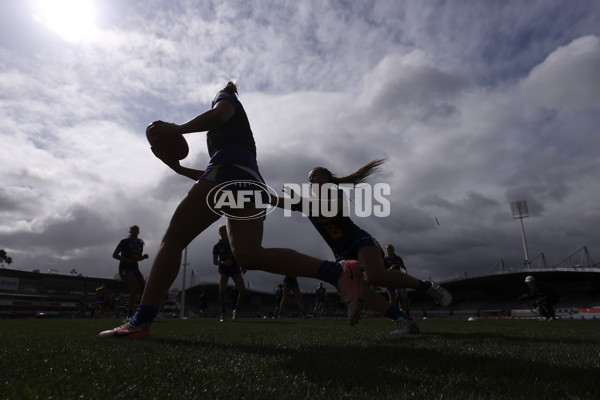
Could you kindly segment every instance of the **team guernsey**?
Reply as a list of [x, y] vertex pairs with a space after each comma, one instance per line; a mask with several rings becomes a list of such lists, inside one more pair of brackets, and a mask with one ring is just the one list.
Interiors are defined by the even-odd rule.
[[236, 180], [250, 180], [264, 183], [264, 180], [260, 174], [256, 159], [256, 146], [246, 113], [242, 105], [234, 94], [221, 91], [215, 97], [212, 103], [213, 108], [220, 101], [227, 101], [235, 107], [235, 111], [232, 117], [223, 126], [207, 131], [207, 145], [211, 159], [202, 178], [214, 180], [219, 183]]
[[280, 306], [279, 305], [283, 297], [283, 287], [282, 285], [278, 285], [275, 290], [276, 306]]
[[396, 255], [391, 257], [385, 256], [384, 259], [385, 268], [388, 269], [394, 265], [398, 265], [400, 267], [404, 266], [403, 259], [399, 256]]
[[316, 300], [317, 303], [324, 303], [325, 299], [326, 291], [325, 287], [321, 286], [322, 287], [317, 288], [315, 292]]
[[[357, 226], [348, 216], [344, 216], [340, 210], [335, 216], [329, 217], [324, 216], [320, 213], [316, 216], [313, 215], [314, 202], [309, 202], [309, 208], [310, 212], [308, 218], [332, 250], [337, 260], [346, 259], [356, 259], [358, 250], [363, 247], [372, 245], [379, 246], [375, 239], [371, 237], [368, 233]], [[302, 204], [299, 203], [290, 205], [293, 211], [302, 211]], [[337, 189], [337, 197], [343, 201], [343, 192]]]
[[[129, 258], [141, 259], [143, 254], [144, 241], [139, 238], [134, 238], [128, 237], [120, 241], [118, 245], [118, 250], [123, 258], [131, 259]], [[119, 273], [122, 277], [126, 272], [133, 272], [137, 276], [142, 276], [139, 270], [138, 263], [128, 263], [122, 259], [119, 264]]]
[[231, 249], [230, 245], [220, 240], [213, 246], [213, 255], [217, 257], [218, 260], [224, 262], [229, 259], [233, 260], [231, 266], [219, 266], [219, 274], [233, 276], [241, 273], [241, 269], [235, 258]]

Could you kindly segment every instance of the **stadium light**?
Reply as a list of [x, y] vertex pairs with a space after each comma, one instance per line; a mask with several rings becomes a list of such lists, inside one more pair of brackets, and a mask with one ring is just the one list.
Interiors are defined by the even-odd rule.
[[525, 263], [528, 269], [531, 264], [530, 264], [528, 252], [527, 245], [526, 237], [524, 228], [523, 219], [529, 216], [528, 211], [527, 200], [518, 200], [520, 201], [511, 202], [511, 207], [513, 219], [519, 219], [521, 224], [521, 230], [525, 256]]

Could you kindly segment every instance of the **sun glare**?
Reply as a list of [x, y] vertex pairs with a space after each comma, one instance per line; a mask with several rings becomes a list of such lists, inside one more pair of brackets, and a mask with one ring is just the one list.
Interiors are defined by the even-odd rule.
[[70, 42], [79, 42], [92, 39], [96, 30], [94, 23], [94, 19], [96, 14], [96, 10], [90, 0], [38, 0], [34, 5], [34, 10], [33, 15], [34, 19], [66, 40]]

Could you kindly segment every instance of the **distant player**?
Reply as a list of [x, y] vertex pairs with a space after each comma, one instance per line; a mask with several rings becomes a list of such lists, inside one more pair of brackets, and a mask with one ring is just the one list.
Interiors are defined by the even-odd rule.
[[242, 270], [234, 256], [229, 243], [226, 225], [221, 225], [218, 230], [220, 238], [213, 248], [213, 264], [219, 266], [219, 292], [222, 311], [219, 321], [224, 322], [225, 318], [227, 301], [227, 284], [230, 277], [231, 277], [238, 292], [233, 309], [233, 321], [237, 320], [240, 306], [242, 305], [245, 297], [245, 290], [244, 281], [242, 277]]
[[316, 316], [318, 310], [322, 311], [321, 312], [321, 316], [324, 317], [326, 316], [325, 305], [326, 294], [326, 290], [321, 281], [318, 285], [317, 289], [315, 291], [315, 307], [313, 312], [313, 316]]
[[101, 286], [96, 288], [95, 292], [96, 291], [94, 307], [94, 313], [92, 317], [97, 318], [101, 315], [106, 316], [106, 312], [108, 301], [108, 296], [109, 294], [106, 289], [104, 285]]
[[283, 294], [284, 290], [282, 282], [275, 287], [274, 295], [275, 293], [275, 305], [276, 303], [275, 311], [273, 317], [274, 318], [279, 318], [280, 314], [280, 305], [283, 298]]
[[559, 302], [559, 297], [555, 291], [543, 282], [537, 282], [533, 276], [527, 276], [524, 281], [528, 286], [529, 292], [520, 297], [520, 299], [530, 299], [534, 301], [538, 311], [544, 317], [546, 321], [555, 320], [556, 318], [555, 311], [553, 306]]
[[206, 315], [206, 311], [209, 305], [210, 301], [208, 295], [203, 291], [199, 294], [198, 300], [200, 304], [200, 313], [203, 317], [204, 316]]
[[[389, 301], [390, 304], [395, 305], [401, 310], [410, 315], [410, 304], [406, 289], [404, 288], [387, 288]], [[395, 249], [393, 245], [389, 244], [385, 247], [386, 256], [384, 258], [385, 269], [387, 269], [400, 271], [406, 274], [408, 273], [402, 258], [395, 253]]]
[[305, 319], [308, 317], [303, 301], [302, 293], [299, 287], [299, 285], [296, 277], [292, 276], [286, 275], [283, 281], [283, 295], [282, 299], [280, 303], [280, 317], [283, 317], [286, 302], [289, 297], [290, 293], [294, 294], [296, 301]]
[[126, 317], [128, 321], [133, 315], [135, 302], [138, 295], [142, 294], [145, 287], [145, 281], [140, 271], [138, 262], [148, 258], [148, 254], [143, 254], [144, 242], [139, 236], [140, 228], [136, 224], [129, 227], [129, 234], [127, 238], [121, 240], [115, 249], [112, 256], [114, 259], [119, 260], [119, 275], [129, 288], [129, 292], [128, 307]]
[[77, 317], [84, 318], [86, 317], [87, 307], [87, 303], [85, 295], [80, 295], [77, 301], [78, 310], [73, 317]]

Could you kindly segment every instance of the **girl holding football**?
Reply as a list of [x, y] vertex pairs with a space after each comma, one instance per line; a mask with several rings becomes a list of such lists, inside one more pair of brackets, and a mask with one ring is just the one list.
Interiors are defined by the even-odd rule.
[[[255, 142], [245, 110], [237, 97], [237, 86], [230, 81], [214, 98], [211, 109], [181, 125], [157, 121], [149, 126], [147, 132], [151, 142], [156, 142], [168, 135], [187, 134], [195, 132], [207, 132], [207, 141], [210, 161], [204, 171], [183, 167], [177, 160], [167, 159], [159, 149], [153, 149], [154, 154], [176, 172], [197, 181], [176, 209], [164, 234], [150, 271], [140, 304], [131, 320], [124, 325], [98, 334], [104, 338], [147, 338], [150, 333], [150, 328], [165, 295], [177, 276], [180, 268], [182, 251], [200, 234], [222, 216], [215, 212], [216, 200], [210, 194], [218, 185], [230, 182], [254, 182], [259, 186], [264, 183], [257, 164]], [[244, 207], [227, 209], [226, 227], [229, 241], [235, 257], [243, 268], [249, 270], [258, 269], [277, 274], [310, 277], [320, 279], [336, 286], [348, 309], [349, 324], [353, 325], [358, 321], [360, 309], [360, 293], [362, 284], [358, 261], [340, 262], [326, 261], [285, 248], [264, 248], [262, 244], [264, 213], [254, 203], [244, 203]]]

